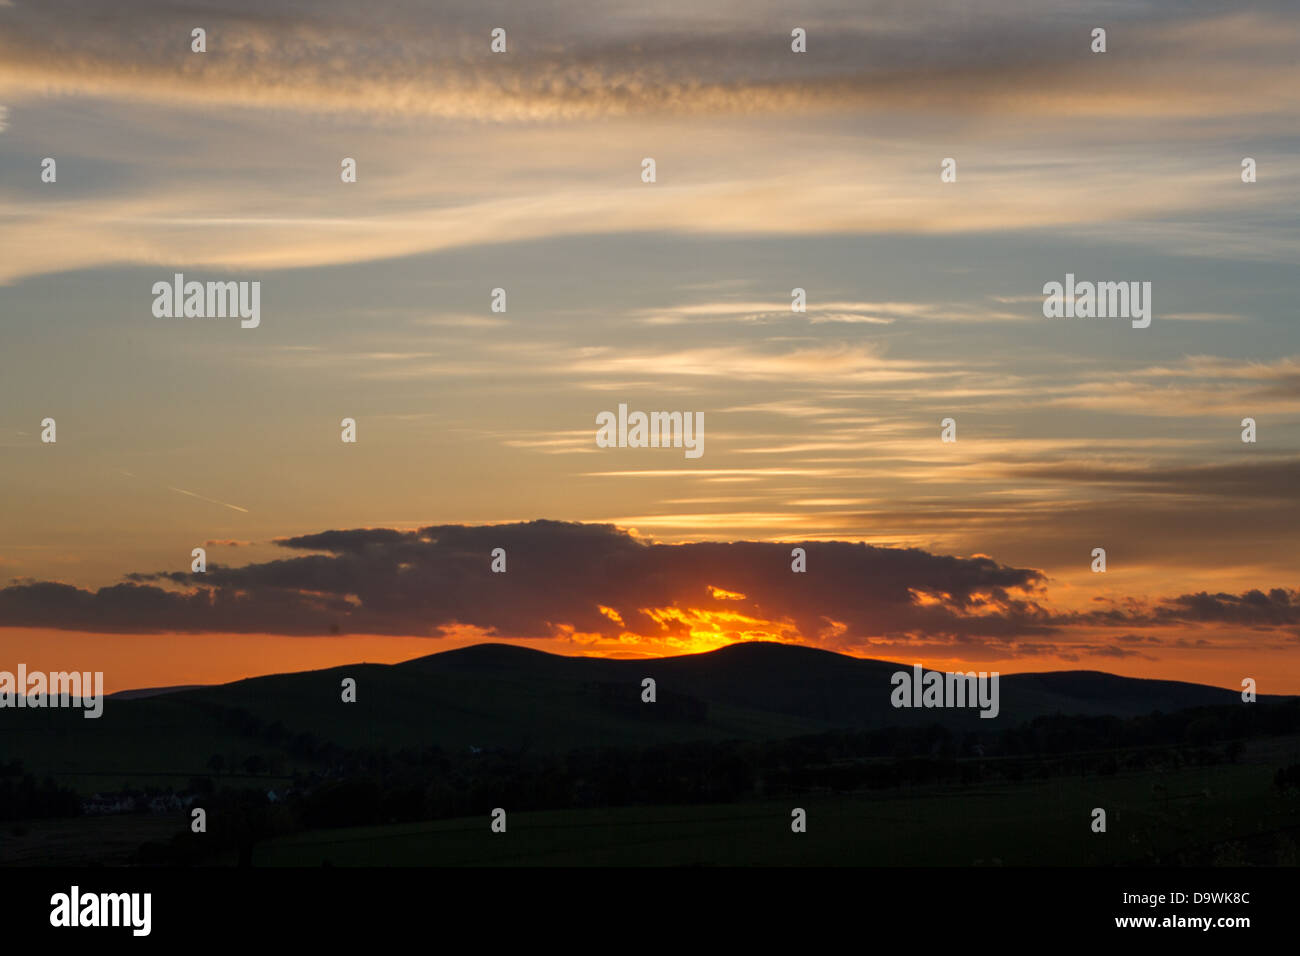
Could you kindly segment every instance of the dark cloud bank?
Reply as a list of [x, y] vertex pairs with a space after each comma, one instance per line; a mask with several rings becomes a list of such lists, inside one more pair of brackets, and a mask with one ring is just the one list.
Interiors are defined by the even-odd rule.
[[[1074, 626], [1134, 627], [1210, 623], [1300, 633], [1300, 592], [1278, 588], [1241, 594], [1188, 594], [1150, 604], [1136, 600], [1086, 614], [1052, 612], [1047, 602], [1045, 576], [1038, 570], [1008, 567], [986, 557], [964, 558], [845, 542], [806, 542], [807, 573], [791, 572], [791, 549], [797, 545], [754, 542], [649, 543], [613, 526], [543, 521], [493, 526], [437, 525], [414, 531], [386, 529], [335, 530], [280, 540], [289, 557], [240, 567], [210, 566], [206, 573], [170, 572], [128, 574], [124, 583], [91, 591], [56, 582], [19, 582], [0, 590], [0, 626], [52, 628], [112, 633], [221, 632], [313, 635], [341, 633], [438, 636], [444, 626], [473, 625], [499, 637], [549, 637], [571, 630], [615, 640], [625, 630], [648, 636], [685, 633], [688, 624], [651, 618], [644, 609], [692, 608], [781, 622], [811, 642], [823, 634], [834, 646], [851, 647], [872, 638], [916, 637], [957, 641], [1040, 639]], [[491, 552], [505, 548], [508, 572], [491, 572]]]

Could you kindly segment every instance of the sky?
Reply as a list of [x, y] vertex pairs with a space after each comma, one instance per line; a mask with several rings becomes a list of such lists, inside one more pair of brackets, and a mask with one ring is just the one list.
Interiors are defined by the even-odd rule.
[[[1300, 203], [1300, 10], [1285, 2], [785, 3], [187, 3], [0, 2], [0, 668], [103, 669], [108, 689], [213, 681], [360, 661], [395, 661], [483, 640], [511, 640], [560, 653], [657, 657], [764, 638], [933, 667], [1020, 672], [1079, 668], [1300, 694], [1300, 426]], [[1152, 322], [1043, 316], [1044, 285], [1070, 274], [1081, 280], [1151, 282]], [[261, 320], [155, 317], [153, 283], [186, 280], [260, 282]], [[705, 449], [598, 447], [596, 417], [618, 409], [703, 413]], [[494, 547], [506, 549], [507, 572], [489, 570]], [[792, 572], [792, 547], [805, 548], [807, 572]], [[206, 548], [207, 571], [190, 571], [194, 547]], [[342, 419], [355, 419], [357, 442], [340, 441]], [[340, 180], [343, 158], [356, 160], [356, 183]], [[193, 28], [206, 30], [206, 53], [191, 51]]]

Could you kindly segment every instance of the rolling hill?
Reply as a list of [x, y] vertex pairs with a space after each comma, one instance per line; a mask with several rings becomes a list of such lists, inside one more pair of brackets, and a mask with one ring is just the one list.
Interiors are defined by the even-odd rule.
[[[559, 752], [583, 747], [642, 746], [699, 739], [774, 739], [837, 729], [940, 724], [956, 731], [1001, 729], [1045, 714], [1128, 716], [1240, 702], [1235, 691], [1185, 683], [1135, 679], [1088, 671], [1011, 675], [1000, 679], [1000, 716], [981, 720], [976, 709], [894, 709], [890, 676], [911, 666], [853, 658], [814, 648], [750, 642], [703, 654], [648, 660], [565, 657], [511, 645], [481, 644], [391, 665], [365, 664], [248, 679], [224, 685], [111, 697], [100, 720], [87, 720], [72, 710], [6, 710], [0, 713], [0, 760], [21, 759], [26, 769], [56, 774], [82, 791], [208, 774], [211, 755], [220, 755], [228, 774], [254, 753], [272, 775], [305, 768], [302, 742], [331, 742], [343, 748], [401, 749], [435, 745], [450, 751]], [[657, 702], [641, 702], [642, 679], [656, 680]], [[344, 677], [357, 681], [357, 702], [340, 700]]]

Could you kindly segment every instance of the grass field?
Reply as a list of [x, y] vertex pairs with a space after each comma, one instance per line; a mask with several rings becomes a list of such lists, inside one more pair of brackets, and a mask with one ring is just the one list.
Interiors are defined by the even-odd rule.
[[[1053, 780], [1013, 787], [927, 788], [884, 795], [809, 795], [804, 799], [706, 806], [642, 807], [509, 814], [506, 834], [491, 833], [488, 807], [480, 818], [302, 833], [259, 845], [252, 856], [255, 866], [338, 866], [811, 865], [1096, 865], [1141, 863], [1175, 848], [1193, 848], [1188, 862], [1295, 864], [1295, 843], [1300, 837], [1300, 801], [1283, 799], [1272, 787], [1271, 773], [1261, 764], [1194, 769], [1159, 775], [1169, 797], [1151, 791], [1157, 776], [1151, 773]], [[791, 809], [796, 805], [808, 810], [807, 833], [791, 833]], [[1107, 833], [1093, 833], [1090, 824], [1092, 807], [1108, 809]]]
[[0, 864], [7, 866], [74, 866], [91, 864], [116, 865], [126, 864], [145, 841], [167, 841], [187, 823], [178, 816], [132, 815], [84, 817], [34, 821], [20, 825], [7, 824], [0, 828]]
[[[1255, 743], [1243, 764], [968, 787], [922, 787], [865, 794], [809, 793], [800, 798], [698, 806], [649, 806], [508, 813], [506, 834], [491, 833], [488, 806], [479, 817], [416, 823], [310, 831], [256, 844], [252, 863], [259, 866], [558, 866], [863, 865], [867, 866], [1094, 865], [1160, 863], [1295, 865], [1300, 835], [1300, 799], [1282, 796], [1272, 784], [1272, 763], [1291, 754], [1296, 742], [1291, 738]], [[141, 843], [166, 841], [188, 827], [188, 815], [137, 815], [33, 821], [0, 829], [0, 863], [6, 865], [127, 864]], [[807, 833], [790, 832], [791, 808], [807, 810]], [[1107, 810], [1107, 833], [1091, 832], [1092, 808]], [[219, 866], [235, 863], [232, 855], [214, 860]]]

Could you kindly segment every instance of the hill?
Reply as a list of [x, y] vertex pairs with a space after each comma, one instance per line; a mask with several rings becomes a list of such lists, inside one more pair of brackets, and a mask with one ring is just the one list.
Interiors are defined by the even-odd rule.
[[[481, 644], [391, 665], [361, 664], [316, 671], [258, 677], [227, 684], [140, 696], [129, 693], [112, 696], [99, 720], [85, 720], [78, 710], [7, 710], [0, 714], [0, 759], [20, 759], [28, 770], [55, 774], [84, 793], [129, 783], [183, 785], [189, 776], [211, 775], [211, 757], [220, 756], [223, 774], [247, 772], [244, 761], [257, 754], [251, 775], [283, 775], [320, 765], [328, 746], [397, 750], [435, 745], [452, 752], [561, 752], [585, 747], [640, 746], [695, 740], [776, 739], [831, 730], [940, 725], [955, 731], [992, 731], [1043, 715], [1109, 715], [1125, 717], [1240, 702], [1235, 691], [1177, 682], [1134, 679], [1087, 671], [1013, 675], [1000, 678], [1000, 714], [996, 720], [981, 720], [976, 709], [894, 709], [890, 676], [911, 666], [853, 658], [816, 648], [751, 642], [703, 654], [647, 660], [565, 657], [510, 645]], [[357, 703], [341, 702], [341, 684], [346, 677], [357, 681]], [[657, 702], [642, 703], [642, 679], [656, 680]]]

